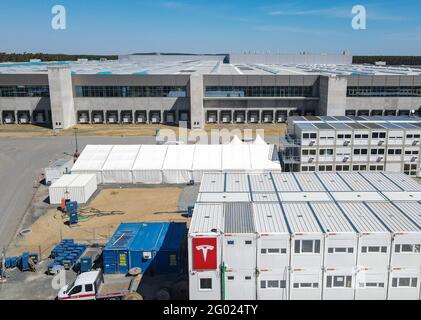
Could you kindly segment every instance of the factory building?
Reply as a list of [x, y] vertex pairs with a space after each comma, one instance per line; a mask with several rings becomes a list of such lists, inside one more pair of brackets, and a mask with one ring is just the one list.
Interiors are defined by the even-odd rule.
[[414, 116], [337, 116], [333, 117], [327, 116], [302, 116], [288, 118], [288, 135], [282, 139], [282, 162], [285, 171], [301, 171], [305, 172], [320, 171], [331, 171], [335, 172], [352, 171], [364, 172], [373, 171], [401, 172], [413, 176], [420, 176], [421, 118]]
[[341, 116], [389, 115], [398, 116], [419, 114], [421, 105], [421, 68], [351, 65], [352, 57], [348, 55], [305, 55], [233, 54], [229, 56], [161, 55], [122, 56], [117, 61], [104, 61], [0, 63], [0, 124], [21, 124], [32, 123], [52, 126], [55, 130], [64, 129], [78, 123], [103, 124], [177, 124], [181, 121], [187, 121], [192, 128], [202, 128], [208, 123], [273, 123], [284, 122], [290, 116], [302, 115]]
[[419, 300], [421, 292], [421, 221], [419, 213], [421, 206], [421, 185], [408, 175], [393, 173], [277, 173], [254, 174], [204, 174], [188, 235], [189, 261], [190, 299], [211, 300], [265, 299], [278, 300], [386, 300]]

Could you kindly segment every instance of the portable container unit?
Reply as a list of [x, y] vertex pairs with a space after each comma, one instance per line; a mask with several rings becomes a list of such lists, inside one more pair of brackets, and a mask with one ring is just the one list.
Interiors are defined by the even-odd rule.
[[272, 177], [270, 173], [263, 173], [259, 174], [249, 174], [249, 178], [250, 190], [252, 193], [259, 192], [269, 193], [271, 192], [275, 193], [277, 191], [276, 190], [273, 183]]
[[228, 270], [237, 271], [247, 271], [256, 269], [256, 230], [254, 222], [252, 203], [239, 203], [224, 203], [224, 239], [222, 253], [223, 251], [223, 261]]
[[182, 252], [186, 231], [186, 223], [123, 223], [118, 228], [104, 249], [103, 253], [104, 273], [111, 274], [126, 274], [131, 268], [138, 267], [142, 269], [142, 273], [152, 272], [155, 274], [178, 273], [182, 267]]
[[360, 174], [372, 184], [378, 191], [384, 192], [396, 192], [403, 191], [399, 186], [380, 172], [361, 172]]
[[44, 171], [45, 171], [45, 180], [46, 184], [50, 184], [54, 182], [60, 178], [64, 174], [69, 174], [73, 165], [73, 159], [59, 159], [50, 164]]
[[224, 173], [204, 173], [202, 179], [200, 186], [199, 192], [202, 193], [221, 193], [225, 191], [225, 182], [226, 174]]
[[85, 173], [92, 173], [96, 174], [97, 178], [97, 183], [100, 184], [102, 183], [102, 168], [110, 153], [113, 147], [112, 145], [87, 145], [82, 152], [75, 163], [72, 168], [72, 173], [84, 174]]
[[363, 267], [358, 269], [357, 269], [355, 285], [355, 300], [387, 300], [388, 280], [389, 275], [387, 267], [379, 268], [371, 268]]
[[319, 179], [327, 191], [334, 192], [345, 192], [352, 191], [348, 184], [338, 175], [334, 173], [316, 173], [316, 175]]
[[258, 272], [257, 279], [257, 289], [256, 296], [257, 300], [289, 300], [289, 269], [281, 270], [277, 270], [270, 271], [268, 270], [262, 270]]
[[249, 193], [199, 193], [198, 197], [197, 202], [202, 203], [216, 203], [237, 202], [250, 202], [251, 198]]
[[283, 193], [286, 192], [298, 192], [301, 190], [299, 185], [293, 173], [272, 173], [272, 177], [276, 190]]
[[420, 251], [421, 243], [421, 229], [410, 220], [395, 206], [389, 202], [375, 202], [373, 203], [367, 203], [367, 204], [375, 215], [382, 221], [392, 234], [392, 243], [390, 265], [392, 267], [420, 268], [421, 264], [421, 255]]
[[92, 195], [94, 194], [97, 189], [96, 175], [92, 174], [72, 174], [70, 175], [64, 175], [55, 182], [49, 187], [49, 195], [50, 203], [55, 205], [60, 204], [63, 198], [72, 200], [82, 204], [87, 203]]
[[323, 192], [327, 191], [326, 189], [316, 175], [312, 173], [302, 173], [298, 174], [293, 174], [296, 179], [300, 187], [300, 191], [309, 192]]
[[322, 294], [323, 272], [321, 268], [300, 268], [295, 267], [291, 268], [290, 281], [290, 291], [289, 300], [322, 300]]
[[388, 172], [384, 172], [386, 173], [381, 173], [389, 179], [395, 184], [399, 186], [403, 191], [420, 191], [421, 189], [421, 184], [415, 179], [403, 173], [393, 172], [394, 173]]
[[109, 155], [102, 168], [103, 184], [112, 183], [125, 184], [129, 184], [133, 183], [132, 169], [135, 161], [141, 148], [141, 145], [115, 145]]
[[247, 270], [235, 271], [230, 269], [226, 271], [223, 280], [223, 285], [222, 296], [223, 300], [256, 300], [256, 270]]
[[419, 227], [421, 227], [421, 204], [420, 202], [406, 201], [404, 202], [394, 202], [395, 206], [397, 206], [405, 215], [408, 218], [413, 222]]
[[163, 166], [163, 177], [164, 183], [175, 184], [187, 183], [193, 179], [192, 173], [192, 169], [195, 149], [195, 145], [169, 145], [167, 151], [166, 157]]
[[323, 284], [323, 291], [322, 300], [354, 300], [355, 272], [353, 268], [326, 268], [323, 277], [324, 277]]
[[417, 268], [391, 268], [389, 276], [388, 289], [388, 300], [417, 300], [421, 299], [420, 295], [420, 291], [421, 273], [419, 265]]
[[193, 172], [193, 180], [196, 182], [201, 182], [204, 173], [218, 172], [222, 172], [222, 145], [195, 145], [195, 152], [193, 160], [193, 164], [192, 168]]
[[359, 238], [358, 242], [357, 259], [356, 264], [358, 268], [366, 268], [378, 270], [388, 269], [387, 268], [390, 262], [391, 242], [391, 234], [384, 224], [373, 215], [370, 209], [365, 203], [359, 202], [342, 202], [338, 204], [342, 209], [348, 219], [358, 231]]
[[378, 190], [366, 179], [359, 173], [357, 172], [342, 172], [336, 174], [340, 177], [341, 177], [352, 190], [352, 191], [361, 192], [374, 192]]
[[208, 204], [196, 203], [188, 234], [189, 270], [189, 296], [190, 300], [221, 300], [221, 273], [225, 268], [221, 268], [222, 260], [222, 241], [221, 234], [224, 229], [224, 204]]
[[250, 182], [247, 175], [246, 174], [236, 173], [228, 173], [226, 174], [225, 183], [225, 192], [229, 193], [233, 192], [238, 193], [249, 193], [250, 191]]
[[281, 204], [286, 217], [286, 220], [291, 230], [291, 268], [316, 269], [322, 268], [323, 264], [324, 235], [322, 230], [308, 203], [302, 202], [295, 203], [283, 203]]
[[163, 183], [162, 167], [166, 156], [168, 146], [164, 145], [142, 145], [132, 167], [133, 183], [155, 184], [159, 184]]
[[352, 224], [348, 221], [336, 203], [332, 202], [319, 202], [317, 203], [310, 203], [310, 205], [325, 234], [324, 247], [324, 262], [323, 264], [325, 268], [340, 268], [349, 270], [354, 269], [356, 265], [356, 261], [358, 245], [358, 235]]

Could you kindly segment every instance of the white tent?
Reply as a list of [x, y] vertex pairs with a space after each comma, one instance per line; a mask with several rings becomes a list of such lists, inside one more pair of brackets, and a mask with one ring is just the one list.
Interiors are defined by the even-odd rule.
[[61, 203], [61, 199], [68, 198], [72, 201], [76, 201], [83, 204], [88, 202], [90, 198], [95, 192], [97, 188], [96, 174], [65, 174], [50, 186], [49, 191], [50, 203], [56, 205]]
[[112, 145], [87, 145], [82, 152], [73, 166], [71, 172], [79, 174], [90, 173], [96, 174], [98, 184], [102, 183], [102, 170], [103, 166], [109, 155], [113, 147]]
[[115, 145], [112, 149], [102, 169], [103, 183], [133, 183], [132, 170], [133, 165], [141, 148], [141, 145]]
[[253, 145], [267, 145], [267, 144], [264, 140], [260, 135], [257, 135], [255, 141], [254, 139]]
[[249, 145], [244, 144], [242, 145], [234, 145], [231, 144], [227, 145], [223, 145], [222, 164], [222, 170], [229, 172], [247, 172], [251, 170], [250, 150]]
[[238, 136], [234, 136], [230, 143], [230, 145], [244, 145], [244, 142], [242, 141], [241, 140]]
[[158, 184], [163, 183], [162, 169], [164, 161], [165, 160], [168, 146], [164, 145], [142, 145], [139, 153], [135, 161], [132, 169], [133, 179], [133, 183]]
[[270, 145], [266, 144], [264, 145], [258, 144], [254, 144], [249, 146], [250, 148], [251, 172], [262, 172], [277, 171], [281, 171], [281, 167], [277, 151], [274, 145]]
[[195, 150], [192, 169], [193, 173], [193, 180], [196, 182], [201, 182], [202, 177], [203, 173], [208, 172], [222, 172], [222, 145], [196, 145]]
[[196, 145], [169, 145], [163, 167], [163, 177], [164, 183], [177, 184], [188, 183], [192, 178], [192, 169], [193, 161], [195, 150]]

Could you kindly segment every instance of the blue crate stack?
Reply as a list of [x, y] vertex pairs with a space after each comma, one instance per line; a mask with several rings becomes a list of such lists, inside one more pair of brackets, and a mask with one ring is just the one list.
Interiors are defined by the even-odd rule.
[[73, 239], [63, 239], [60, 244], [59, 244], [52, 250], [51, 255], [53, 262], [49, 264], [49, 269], [52, 270], [56, 266], [63, 266], [67, 270], [71, 269], [77, 262], [86, 249], [86, 245], [80, 244], [75, 243]]

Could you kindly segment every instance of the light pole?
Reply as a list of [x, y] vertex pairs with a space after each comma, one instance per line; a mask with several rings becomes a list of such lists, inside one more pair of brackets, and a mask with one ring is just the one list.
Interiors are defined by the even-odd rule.
[[76, 126], [74, 129], [75, 145], [74, 161], [76, 161], [80, 154], [79, 155], [78, 146], [78, 142], [77, 135], [78, 129]]

